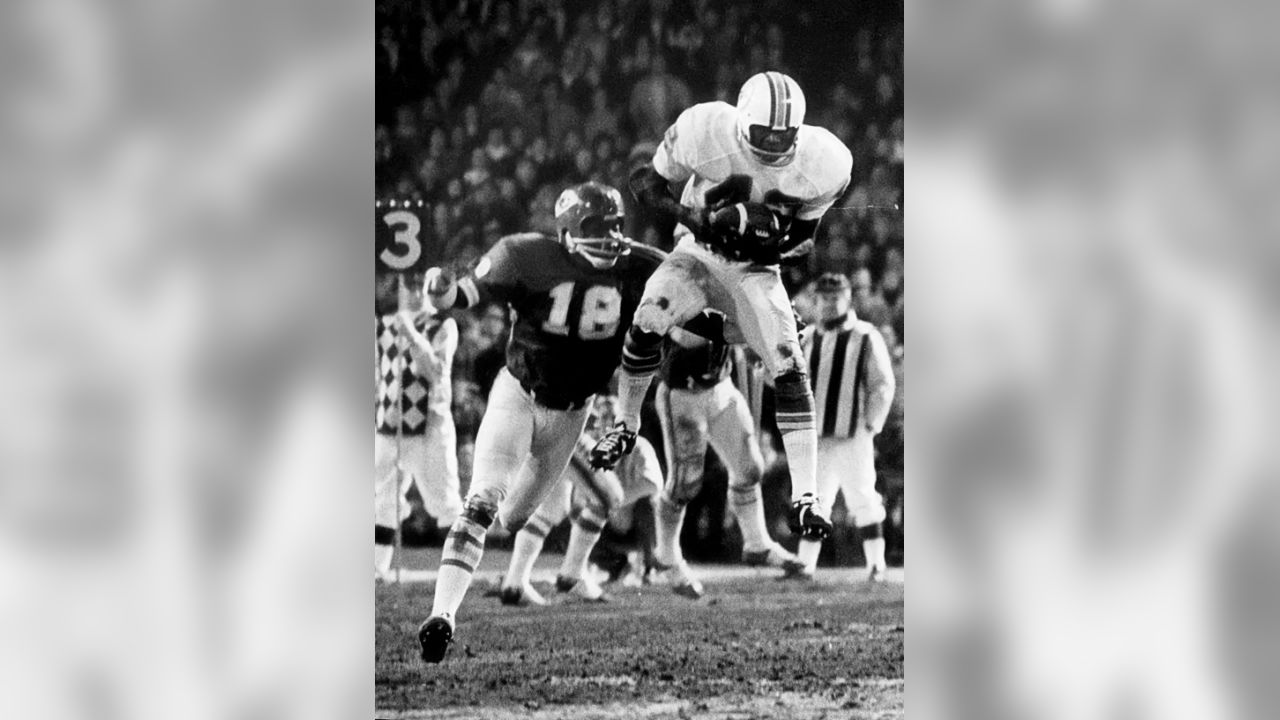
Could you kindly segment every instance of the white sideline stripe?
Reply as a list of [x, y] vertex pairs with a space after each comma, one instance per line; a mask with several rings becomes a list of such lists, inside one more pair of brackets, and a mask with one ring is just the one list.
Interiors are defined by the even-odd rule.
[[[779, 568], [717, 565], [707, 566], [690, 565], [692, 571], [702, 582], [711, 581], [750, 578], [761, 576], [774, 576], [781, 572]], [[817, 573], [817, 581], [840, 582], [864, 581], [868, 570], [860, 567], [818, 568]], [[401, 569], [401, 582], [410, 584], [434, 582], [439, 570], [409, 569]], [[904, 584], [904, 568], [888, 568], [884, 581], [888, 583]], [[388, 582], [394, 582], [394, 569], [389, 575]], [[534, 574], [536, 580], [541, 573], [535, 569]], [[546, 577], [554, 577], [554, 571], [549, 571]], [[477, 575], [486, 574], [487, 570], [481, 570]]]

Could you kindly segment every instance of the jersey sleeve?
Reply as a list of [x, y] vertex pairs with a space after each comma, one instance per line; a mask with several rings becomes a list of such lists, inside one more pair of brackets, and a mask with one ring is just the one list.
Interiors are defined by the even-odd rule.
[[653, 166], [656, 171], [668, 180], [674, 182], [683, 182], [693, 174], [698, 164], [698, 140], [701, 129], [699, 120], [700, 106], [695, 105], [683, 111], [674, 124], [667, 129], [662, 142], [654, 153]]
[[865, 420], [877, 434], [882, 429], [889, 413], [896, 388], [896, 381], [887, 344], [878, 330], [872, 329], [868, 335], [870, 351], [865, 370], [867, 381], [867, 400], [865, 408]]
[[524, 291], [520, 270], [521, 265], [520, 236], [508, 236], [498, 241], [477, 263], [471, 274], [459, 283], [468, 300], [468, 306], [473, 307], [489, 299], [495, 299], [509, 303], [518, 299]]
[[814, 156], [821, 165], [816, 171], [818, 190], [815, 196], [805, 201], [796, 213], [797, 219], [809, 221], [818, 220], [843, 196], [849, 185], [852, 169], [852, 156], [848, 148], [833, 135], [823, 130], [824, 134], [813, 139], [820, 139], [824, 150]]

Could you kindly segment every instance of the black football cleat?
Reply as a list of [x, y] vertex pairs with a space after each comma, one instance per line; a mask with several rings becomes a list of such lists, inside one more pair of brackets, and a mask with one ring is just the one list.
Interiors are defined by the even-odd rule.
[[817, 540], [822, 540], [829, 536], [833, 529], [829, 520], [824, 516], [815, 496], [809, 493], [804, 493], [799, 500], [793, 502], [789, 518], [789, 526], [792, 532], [802, 537]]
[[590, 466], [595, 469], [612, 470], [624, 455], [629, 454], [633, 449], [636, 443], [637, 434], [627, 428], [626, 423], [618, 422], [596, 442], [590, 453]]
[[449, 619], [439, 616], [432, 616], [423, 623], [418, 632], [418, 639], [420, 646], [422, 660], [428, 663], [437, 664], [441, 662], [449, 647], [452, 642], [453, 630], [453, 624]]

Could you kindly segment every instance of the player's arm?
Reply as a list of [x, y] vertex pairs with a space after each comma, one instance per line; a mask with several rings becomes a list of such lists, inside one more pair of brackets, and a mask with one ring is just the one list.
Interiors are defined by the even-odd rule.
[[882, 429], [890, 410], [893, 397], [896, 390], [896, 382], [887, 345], [880, 332], [873, 329], [869, 335], [870, 351], [866, 371], [867, 383], [866, 388], [867, 396], [865, 422], [871, 432], [878, 433]]
[[706, 220], [706, 214], [681, 204], [672, 189], [672, 184], [684, 183], [692, 176], [696, 167], [697, 150], [695, 141], [698, 131], [695, 108], [689, 108], [682, 113], [674, 124], [669, 127], [651, 162], [633, 170], [629, 179], [629, 187], [640, 203], [661, 213], [674, 217], [696, 234], [700, 232]]
[[706, 212], [692, 209], [680, 203], [671, 189], [671, 181], [660, 173], [649, 163], [635, 169], [631, 174], [629, 181], [629, 187], [640, 203], [663, 214], [671, 216], [697, 234], [701, 232], [706, 222]]
[[519, 264], [515, 256], [514, 236], [501, 239], [478, 262], [470, 274], [457, 278], [449, 268], [432, 267], [425, 274], [426, 295], [429, 302], [438, 310], [455, 309], [465, 309], [478, 306], [492, 298], [511, 303], [523, 289], [518, 270]]

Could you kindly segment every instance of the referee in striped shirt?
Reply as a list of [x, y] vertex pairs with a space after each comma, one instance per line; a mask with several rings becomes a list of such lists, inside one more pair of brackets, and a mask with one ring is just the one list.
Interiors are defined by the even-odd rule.
[[[871, 581], [882, 580], [885, 569], [885, 544], [881, 525], [886, 515], [882, 497], [876, 492], [873, 439], [885, 423], [896, 388], [888, 346], [878, 330], [870, 323], [858, 319], [851, 307], [851, 283], [845, 275], [827, 272], [816, 283], [817, 325], [805, 328], [801, 336], [814, 395], [818, 435], [818, 495], [829, 518], [836, 490], [842, 492], [863, 544]], [[821, 541], [803, 538], [797, 554], [806, 567], [799, 575], [812, 578], [821, 548]]]

